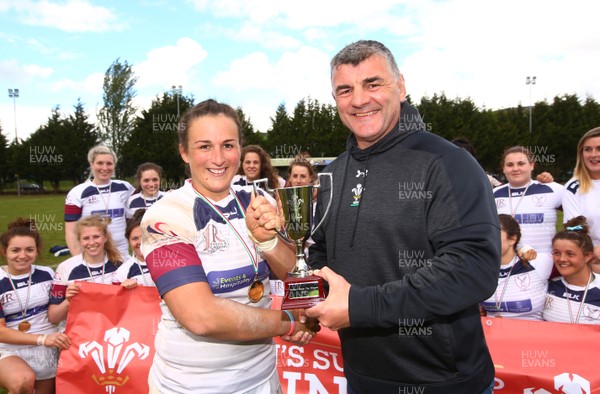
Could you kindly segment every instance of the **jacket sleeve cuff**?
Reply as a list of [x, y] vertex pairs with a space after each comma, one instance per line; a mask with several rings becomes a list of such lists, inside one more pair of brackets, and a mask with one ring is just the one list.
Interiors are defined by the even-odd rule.
[[377, 326], [376, 321], [377, 312], [375, 306], [376, 305], [375, 300], [375, 287], [368, 287], [360, 288], [354, 285], [350, 287], [348, 306], [348, 310], [350, 322], [350, 326], [354, 328], [367, 327]]

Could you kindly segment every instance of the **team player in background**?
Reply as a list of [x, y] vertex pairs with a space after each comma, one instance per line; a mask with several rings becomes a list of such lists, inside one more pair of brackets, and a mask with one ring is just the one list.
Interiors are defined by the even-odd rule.
[[493, 296], [481, 304], [487, 316], [498, 317], [506, 317], [529, 320], [542, 320], [542, 312], [547, 292], [548, 282], [552, 269], [552, 259], [550, 254], [540, 253], [536, 259], [528, 262], [517, 255], [517, 245], [521, 237], [520, 226], [512, 216], [500, 213], [499, 217], [501, 228], [501, 256], [498, 286]]
[[113, 150], [105, 146], [99, 145], [90, 149], [88, 153], [88, 160], [91, 170], [91, 178], [71, 189], [66, 198], [64, 215], [65, 225], [65, 239], [72, 256], [80, 254], [81, 250], [77, 240], [76, 221], [83, 217], [98, 215], [106, 220], [109, 224], [108, 228], [116, 246], [124, 259], [128, 256], [128, 243], [124, 235], [126, 224], [125, 210], [127, 201], [134, 189], [127, 181], [111, 180], [117, 161], [117, 157]]
[[112, 284], [114, 273], [121, 262], [121, 254], [114, 244], [108, 229], [107, 221], [97, 215], [93, 215], [79, 219], [76, 223], [77, 238], [82, 252], [59, 264], [56, 270], [52, 286], [49, 310], [49, 318], [51, 322], [56, 324], [65, 321], [72, 298], [78, 294], [80, 285], [75, 281], [86, 281], [104, 284]]
[[277, 175], [277, 170], [271, 164], [269, 154], [261, 147], [257, 145], [247, 145], [242, 150], [241, 164], [238, 170], [238, 174], [232, 179], [232, 183], [242, 186], [250, 185], [254, 181], [265, 178], [267, 179], [267, 188], [273, 189], [284, 187], [286, 181]]
[[34, 264], [41, 250], [41, 238], [35, 227], [35, 221], [20, 218], [8, 225], [8, 230], [0, 236], [1, 253], [7, 264], [0, 269], [0, 387], [5, 387], [9, 393], [29, 393], [46, 394], [54, 393], [54, 386], [59, 350], [67, 349], [70, 345], [70, 339], [48, 320], [49, 290], [52, 282], [53, 272], [51, 268]]
[[139, 165], [136, 172], [134, 185], [135, 187], [135, 194], [131, 195], [128, 200], [126, 206], [126, 218], [130, 220], [138, 209], [146, 209], [164, 196], [164, 192], [160, 190], [161, 181], [163, 170], [159, 165], [148, 162]]
[[[292, 269], [295, 261], [293, 249], [283, 241], [266, 241], [274, 236], [281, 223], [273, 205], [274, 201], [261, 196], [251, 199], [252, 187], [232, 184], [232, 179], [240, 166], [241, 148], [240, 124], [235, 109], [212, 100], [206, 100], [193, 107], [182, 117], [178, 131], [180, 156], [189, 166], [191, 177], [182, 187], [169, 193], [146, 212], [142, 221], [142, 251], [162, 299], [162, 315], [155, 341], [155, 356], [149, 374], [150, 393], [243, 393], [252, 394], [281, 392], [277, 369], [275, 346], [272, 337], [281, 336], [299, 344], [308, 343], [319, 325], [313, 320], [299, 321], [299, 310], [285, 311], [270, 309], [270, 270], [281, 279]], [[246, 214], [249, 226], [266, 226], [254, 232], [257, 245], [248, 236]]]
[[[593, 264], [600, 264], [600, 126], [588, 131], [583, 135], [578, 143], [577, 150], [577, 160], [573, 179], [569, 180], [565, 186], [566, 190], [563, 197], [564, 219], [565, 223], [572, 218], [581, 215], [586, 217], [589, 228], [589, 233], [593, 243], [596, 258]], [[600, 268], [596, 267], [597, 272], [600, 272]]]
[[553, 248], [552, 252], [554, 264], [561, 276], [553, 280], [549, 284], [547, 297], [543, 314], [543, 318], [548, 321], [600, 325], [600, 278], [590, 269], [590, 264], [594, 258], [593, 244], [588, 232], [589, 228], [585, 217], [579, 216], [568, 221], [565, 225], [565, 230], [557, 233], [553, 239]]
[[141, 251], [141, 241], [142, 237], [140, 224], [146, 209], [137, 209], [132, 218], [128, 221], [125, 234], [129, 242], [132, 254], [114, 273], [113, 284], [119, 284], [124, 287], [130, 289], [137, 287], [138, 285], [147, 286], [155, 286]]
[[503, 171], [509, 183], [494, 189], [494, 196], [498, 213], [511, 215], [519, 223], [522, 235], [521, 244], [531, 247], [538, 253], [551, 253], [551, 241], [556, 231], [557, 209], [561, 208], [563, 191], [563, 186], [553, 182], [542, 184], [531, 179], [535, 164], [534, 157], [527, 148], [520, 146], [515, 146], [504, 151], [502, 162]]

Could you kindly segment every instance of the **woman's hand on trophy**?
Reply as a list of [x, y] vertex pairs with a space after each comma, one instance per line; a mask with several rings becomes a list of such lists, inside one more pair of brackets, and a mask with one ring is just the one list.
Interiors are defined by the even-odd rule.
[[284, 335], [280, 337], [285, 340], [301, 346], [309, 343], [316, 334], [321, 328], [317, 319], [304, 317], [304, 309], [294, 309], [288, 311], [292, 313], [294, 318], [293, 329], [293, 333], [290, 335]]
[[274, 239], [277, 235], [275, 229], [281, 228], [281, 219], [273, 205], [262, 195], [256, 195], [252, 193], [251, 201], [246, 211], [246, 222], [251, 238], [256, 242], [265, 242]]

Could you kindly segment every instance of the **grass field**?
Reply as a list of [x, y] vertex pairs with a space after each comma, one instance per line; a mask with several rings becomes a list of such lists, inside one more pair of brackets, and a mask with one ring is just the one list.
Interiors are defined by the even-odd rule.
[[[70, 256], [55, 257], [49, 251], [50, 247], [57, 245], [66, 245], [64, 237], [64, 227], [63, 216], [65, 195], [61, 194], [52, 194], [50, 195], [25, 195], [20, 197], [14, 196], [0, 196], [0, 232], [5, 231], [8, 223], [18, 217], [31, 218], [35, 219], [43, 241], [43, 252], [37, 263], [43, 265], [47, 265], [55, 268], [61, 262]], [[562, 211], [559, 211], [557, 221], [557, 231], [562, 230]]]
[[70, 256], [56, 257], [48, 251], [53, 245], [66, 245], [64, 237], [64, 224], [63, 217], [65, 198], [65, 194], [50, 194], [48, 195], [23, 195], [19, 197], [15, 195], [4, 196], [0, 196], [0, 231], [4, 232], [7, 228], [8, 223], [19, 217], [35, 219], [42, 238], [42, 253], [36, 264], [51, 266], [53, 268]]

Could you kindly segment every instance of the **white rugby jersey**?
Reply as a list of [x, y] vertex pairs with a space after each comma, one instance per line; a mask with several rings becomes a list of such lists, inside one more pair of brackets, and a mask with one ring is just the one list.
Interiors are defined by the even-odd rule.
[[159, 191], [157, 195], [152, 198], [145, 198], [141, 192], [131, 195], [127, 201], [126, 206], [126, 218], [128, 219], [132, 218], [135, 212], [139, 209], [147, 209], [163, 197], [164, 197], [165, 193], [163, 191]]
[[488, 316], [498, 317], [498, 308], [502, 317], [530, 320], [542, 320], [542, 312], [547, 292], [548, 282], [553, 266], [552, 256], [548, 253], [538, 253], [538, 257], [527, 265], [522, 262], [519, 258], [515, 258], [512, 262], [500, 269], [497, 289], [491, 297], [481, 304]]
[[557, 209], [562, 205], [563, 186], [555, 182], [543, 184], [533, 180], [528, 186], [513, 188], [506, 184], [494, 189], [494, 196], [498, 213], [512, 215], [520, 226], [522, 235], [520, 243], [524, 245], [529, 245], [538, 252], [549, 253], [552, 248], [551, 241], [556, 232]]
[[65, 298], [66, 289], [68, 285], [76, 281], [85, 281], [97, 283], [112, 284], [114, 273], [117, 269], [115, 264], [111, 261], [105, 261], [104, 263], [90, 264], [86, 264], [83, 260], [83, 255], [79, 254], [70, 258], [59, 264], [54, 275], [54, 279], [52, 285], [50, 300], [50, 304], [60, 304]]
[[[32, 265], [31, 270], [31, 283], [29, 291], [29, 301], [27, 304], [27, 297], [29, 278], [29, 273], [20, 275], [11, 275], [12, 281], [17, 290], [18, 298], [10, 282], [5, 266], [0, 269], [0, 318], [5, 319], [6, 327], [17, 330], [19, 323], [25, 320], [31, 324], [30, 328], [27, 332], [33, 334], [48, 334], [57, 332], [57, 327], [48, 321], [48, 310], [50, 291], [54, 272], [51, 268], [43, 266]], [[29, 345], [17, 345], [0, 343], [0, 349], [7, 350], [13, 350], [25, 347], [29, 347]], [[25, 316], [23, 316], [23, 309], [27, 305]]]
[[147, 286], [155, 286], [148, 268], [144, 261], [140, 261], [134, 256], [130, 256], [128, 260], [117, 268], [112, 279], [114, 284], [120, 284], [127, 279], [135, 279], [138, 285]]
[[[255, 270], [247, 251], [228, 224], [205, 202], [199, 198], [188, 179], [183, 187], [169, 193], [146, 212], [142, 221], [142, 250], [149, 269], [161, 296], [173, 289], [192, 282], [207, 282], [214, 295], [257, 308], [270, 308], [269, 268], [261, 253], [258, 254], [258, 278], [264, 284], [264, 295], [258, 303], [251, 303], [248, 298], [248, 290], [255, 277]], [[267, 339], [241, 343], [219, 341], [194, 335], [178, 324], [163, 300], [161, 304], [162, 316], [155, 342], [156, 354], [149, 374], [161, 393], [191, 392], [196, 393], [223, 393], [245, 392], [267, 381], [276, 370], [276, 354], [273, 339]], [[248, 236], [244, 217], [233, 197], [229, 195], [221, 201], [213, 202], [235, 228], [256, 258], [254, 245]], [[249, 205], [252, 188], [232, 184], [233, 190], [244, 208]]]
[[68, 194], [66, 198], [64, 217], [65, 222], [74, 222], [81, 218], [96, 214], [102, 216], [109, 216], [111, 220], [108, 228], [112, 238], [124, 259], [128, 258], [128, 243], [125, 237], [126, 219], [125, 214], [126, 204], [129, 197], [133, 193], [134, 189], [128, 182], [119, 180], [111, 180], [110, 184], [97, 187], [91, 180], [87, 181], [74, 187]]
[[585, 194], [581, 193], [579, 186], [579, 180], [572, 179], [565, 184], [565, 190], [563, 198], [564, 220], [565, 224], [570, 219], [581, 215], [585, 216], [589, 227], [589, 234], [595, 247], [600, 245], [600, 180], [593, 180], [591, 189]]
[[577, 321], [577, 316], [579, 315], [579, 324], [583, 324], [600, 325], [600, 279], [597, 274], [591, 283], [589, 283], [587, 293], [584, 300], [585, 287], [570, 285], [561, 277], [554, 279], [549, 283], [547, 296], [543, 312], [543, 319], [547, 321], [556, 322], [564, 322], [569, 323]]

